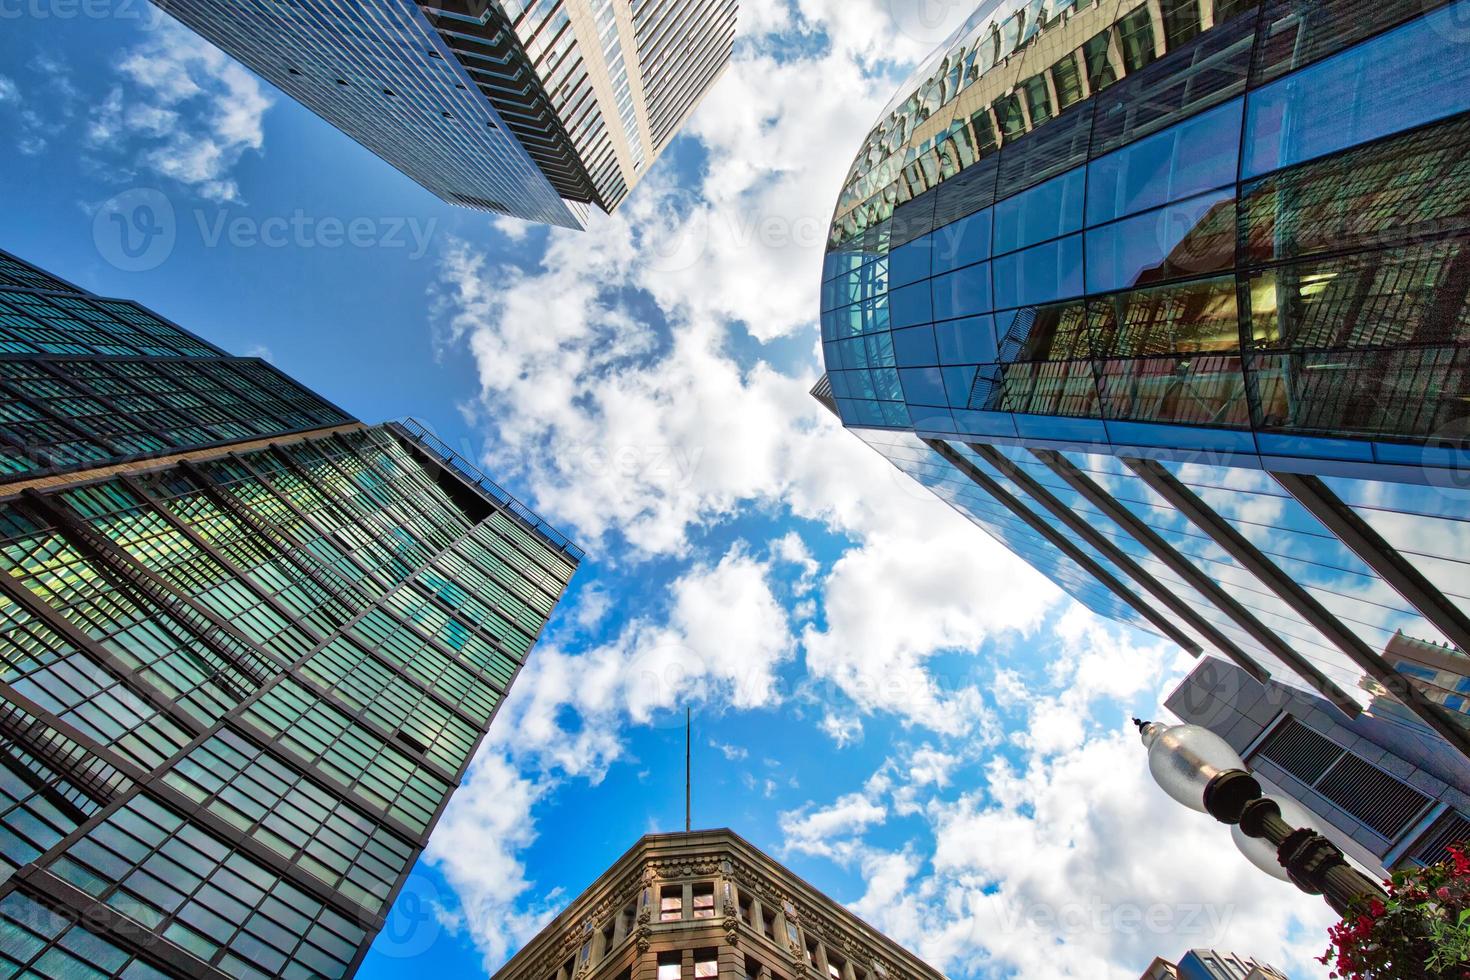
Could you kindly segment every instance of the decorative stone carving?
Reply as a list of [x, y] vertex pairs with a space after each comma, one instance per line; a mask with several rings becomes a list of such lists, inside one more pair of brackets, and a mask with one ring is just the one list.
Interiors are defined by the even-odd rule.
[[725, 931], [727, 944], [733, 947], [737, 945], [740, 922], [739, 918], [727, 903], [722, 925]]

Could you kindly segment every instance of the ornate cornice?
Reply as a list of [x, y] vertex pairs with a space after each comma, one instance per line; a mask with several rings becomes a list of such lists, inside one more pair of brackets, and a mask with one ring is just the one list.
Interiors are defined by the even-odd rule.
[[[638, 901], [643, 888], [650, 887], [650, 903], [639, 907], [621, 943], [631, 943], [641, 957], [664, 935], [671, 937], [690, 927], [722, 930], [725, 945], [738, 947], [743, 941], [767, 942], [762, 935], [741, 936], [746, 927], [725, 885], [730, 883], [769, 910], [792, 916], [801, 929], [866, 972], [880, 964], [888, 976], [875, 975], [870, 980], [943, 980], [942, 976], [861, 922], [761, 852], [726, 830], [645, 837], [498, 972], [493, 980], [550, 980], [569, 957], [580, 956], [580, 947], [607, 927], [609, 919]], [[656, 922], [657, 883], [703, 879], [715, 880], [718, 918], [662, 923]], [[774, 937], [776, 948], [788, 953], [793, 980], [813, 980], [805, 949], [781, 935]], [[600, 963], [583, 964], [578, 959], [572, 980], [584, 980]]]

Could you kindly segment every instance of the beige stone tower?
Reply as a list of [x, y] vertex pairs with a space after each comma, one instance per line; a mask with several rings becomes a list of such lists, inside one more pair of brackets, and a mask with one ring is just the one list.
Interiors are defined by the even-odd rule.
[[493, 980], [945, 980], [940, 973], [882, 935], [732, 831], [714, 830], [644, 836], [496, 974]]

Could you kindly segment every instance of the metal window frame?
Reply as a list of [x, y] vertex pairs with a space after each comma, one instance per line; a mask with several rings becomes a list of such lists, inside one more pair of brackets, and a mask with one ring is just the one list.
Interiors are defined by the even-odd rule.
[[1166, 637], [1196, 656], [1203, 652], [1202, 647], [1104, 568], [1073, 542], [1032, 511], [1015, 496], [944, 442], [933, 439], [923, 439], [924, 443], [957, 469], [1040, 536], [1094, 577], [1120, 600], [1131, 607]]
[[1156, 460], [1122, 455], [1121, 461], [1276, 595], [1374, 680], [1460, 753], [1470, 759], [1470, 732], [1456, 724], [1442, 707], [1434, 703], [1285, 572]]

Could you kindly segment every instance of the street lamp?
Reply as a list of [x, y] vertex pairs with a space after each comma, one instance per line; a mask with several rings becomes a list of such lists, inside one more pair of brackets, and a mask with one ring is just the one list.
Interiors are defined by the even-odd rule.
[[1388, 897], [1375, 881], [1350, 866], [1339, 848], [1305, 824], [1305, 812], [1290, 801], [1264, 796], [1259, 782], [1246, 770], [1243, 760], [1226, 741], [1202, 726], [1187, 724], [1170, 726], [1134, 719], [1149, 754], [1150, 773], [1163, 790], [1178, 802], [1234, 827], [1236, 843], [1255, 865], [1289, 881], [1308, 894], [1321, 895], [1341, 917], [1375, 899], [1386, 902]]

